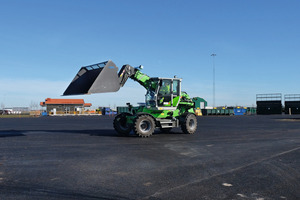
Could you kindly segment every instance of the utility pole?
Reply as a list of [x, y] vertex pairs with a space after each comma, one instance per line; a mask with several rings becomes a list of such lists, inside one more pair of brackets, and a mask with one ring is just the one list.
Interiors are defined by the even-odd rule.
[[216, 54], [213, 53], [213, 54], [210, 55], [213, 57], [213, 107], [215, 107], [215, 58]]

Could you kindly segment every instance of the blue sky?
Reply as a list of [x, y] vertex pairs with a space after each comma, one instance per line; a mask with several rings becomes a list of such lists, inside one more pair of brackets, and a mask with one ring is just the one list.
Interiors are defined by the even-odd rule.
[[[6, 107], [19, 106], [28, 106], [33, 103], [38, 103], [46, 98], [66, 98], [60, 96], [78, 71], [80, 67], [108, 60], [115, 62], [119, 68], [125, 63], [133, 66], [144, 65], [143, 72], [154, 77], [172, 77], [176, 75], [183, 79], [182, 88], [192, 96], [201, 96], [212, 106], [213, 86], [212, 53], [218, 54], [215, 58], [216, 78], [216, 105], [234, 105], [250, 106], [255, 105], [256, 94], [269, 93], [300, 94], [300, 11], [300, 0], [253, 0], [249, 1], [235, 0], [187, 1], [179, 0], [138, 0], [43, 0], [0, 0], [0, 103]], [[134, 104], [144, 101], [145, 90], [135, 82], [129, 80], [118, 93], [97, 94], [81, 96], [74, 96], [70, 98], [83, 98], [94, 106], [121, 106], [128, 102]]]

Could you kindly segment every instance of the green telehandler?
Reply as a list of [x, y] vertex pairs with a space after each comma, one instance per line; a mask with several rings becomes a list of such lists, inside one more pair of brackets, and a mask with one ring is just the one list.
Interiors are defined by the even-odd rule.
[[129, 102], [127, 104], [130, 112], [119, 113], [115, 118], [113, 124], [115, 131], [121, 136], [128, 136], [132, 130], [138, 135], [142, 137], [147, 137], [151, 136], [156, 128], [160, 128], [161, 132], [168, 132], [175, 127], [181, 127], [182, 131], [187, 134], [194, 134], [197, 128], [197, 119], [194, 110], [194, 103], [186, 92], [181, 91], [181, 79], [176, 77], [172, 78], [151, 77], [141, 72], [143, 67], [141, 66], [135, 68], [129, 65], [123, 65], [120, 71], [118, 73], [118, 68], [110, 59], [109, 61], [82, 67], [65, 91], [63, 95], [76, 95], [97, 93], [116, 92], [122, 87], [123, 87], [129, 77], [141, 85], [147, 90], [145, 97], [145, 105], [137, 107], [132, 107]]

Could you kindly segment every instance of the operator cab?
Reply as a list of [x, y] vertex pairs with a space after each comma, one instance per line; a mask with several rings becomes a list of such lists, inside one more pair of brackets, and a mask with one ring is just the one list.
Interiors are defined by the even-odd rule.
[[181, 79], [177, 78], [151, 78], [150, 81], [151, 86], [148, 90], [146, 94], [146, 106], [149, 107], [155, 108], [159, 110], [174, 110], [176, 109], [180, 99], [181, 93], [180, 94], [181, 88]]

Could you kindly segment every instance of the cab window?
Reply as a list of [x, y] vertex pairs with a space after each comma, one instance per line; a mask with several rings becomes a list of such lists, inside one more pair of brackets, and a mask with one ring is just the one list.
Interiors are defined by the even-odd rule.
[[173, 95], [178, 96], [179, 96], [179, 80], [173, 80]]

